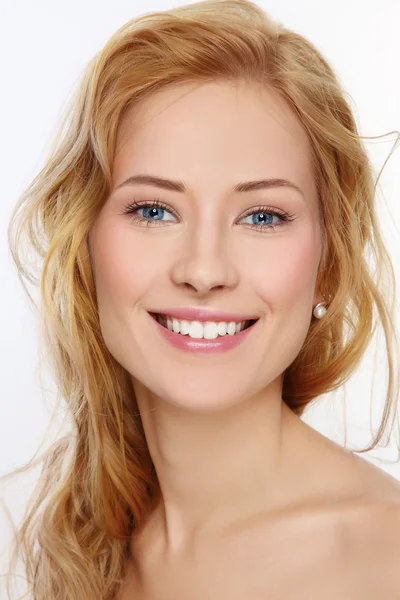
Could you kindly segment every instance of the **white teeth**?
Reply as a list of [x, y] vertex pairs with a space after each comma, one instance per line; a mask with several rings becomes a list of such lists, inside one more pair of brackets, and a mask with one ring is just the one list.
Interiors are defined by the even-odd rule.
[[220, 336], [228, 335], [232, 336], [242, 331], [248, 322], [249, 321], [243, 321], [238, 323], [234, 322], [206, 322], [194, 321], [190, 322], [186, 320], [179, 320], [175, 318], [166, 317], [162, 315], [156, 315], [157, 321], [162, 325], [166, 327], [171, 331], [197, 339], [214, 339]]

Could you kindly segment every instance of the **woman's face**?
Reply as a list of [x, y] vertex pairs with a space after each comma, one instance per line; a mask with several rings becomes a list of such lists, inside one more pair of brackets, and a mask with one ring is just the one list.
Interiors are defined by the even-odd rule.
[[[297, 356], [307, 335], [314, 305], [321, 299], [314, 288], [322, 248], [317, 193], [313, 176], [308, 138], [295, 116], [283, 102], [261, 87], [242, 83], [232, 84], [215, 82], [195, 86], [187, 84], [171, 87], [142, 102], [126, 115], [119, 129], [113, 171], [113, 189], [90, 231], [89, 241], [95, 278], [102, 335], [112, 355], [131, 374], [134, 385], [144, 386], [156, 397], [182, 408], [197, 410], [221, 409], [240, 402], [257, 393], [268, 393], [281, 379], [282, 374]], [[257, 315], [259, 319], [239, 345], [227, 351], [214, 353], [189, 352], [176, 347], [165, 339], [150, 312], [161, 312], [172, 307], [204, 307], [241, 315]], [[129, 178], [140, 173], [183, 182], [185, 192], [136, 183], [121, 185]], [[299, 187], [279, 186], [241, 191], [233, 190], [238, 183], [270, 178], [286, 179]], [[149, 202], [160, 200], [164, 207], [140, 206], [134, 214], [124, 214], [125, 207], [136, 201]], [[291, 221], [284, 221], [279, 215], [290, 215]]]

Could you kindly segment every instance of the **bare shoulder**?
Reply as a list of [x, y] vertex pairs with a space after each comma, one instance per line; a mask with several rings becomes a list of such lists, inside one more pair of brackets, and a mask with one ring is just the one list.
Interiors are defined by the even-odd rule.
[[[330, 463], [332, 471], [336, 471], [337, 478], [333, 477], [338, 493], [333, 495], [332, 509], [337, 519], [342, 519], [348, 534], [354, 532], [354, 543], [365, 537], [364, 541], [380, 539], [389, 543], [397, 541], [400, 549], [400, 481], [362, 456], [340, 449], [337, 454], [336, 469], [334, 461]], [[339, 493], [338, 481], [341, 489]]]
[[368, 600], [400, 600], [400, 482], [364, 457], [350, 452], [329, 441], [319, 439], [316, 468], [312, 473], [319, 475], [320, 491], [310, 503], [296, 525], [306, 541], [307, 552], [301, 554], [300, 562], [301, 572], [307, 574], [307, 582], [313, 581], [313, 585], [321, 589], [321, 597], [326, 597], [326, 589], [331, 590], [332, 596]]
[[354, 588], [363, 593], [363, 598], [394, 600], [400, 599], [400, 482], [379, 468], [360, 457], [356, 462], [355, 475], [358, 485], [358, 493], [352, 495], [343, 503], [342, 510], [333, 511], [334, 518], [330, 522], [334, 536], [334, 551], [331, 566], [338, 566], [338, 572], [342, 572]]
[[344, 524], [337, 547], [341, 557], [341, 564], [344, 571], [348, 576], [352, 586], [366, 594], [365, 598], [393, 600], [400, 598], [400, 499], [391, 498], [386, 501], [379, 502], [365, 503], [355, 506], [345, 515]]
[[390, 475], [374, 465], [363, 460], [362, 470], [364, 471], [363, 476], [360, 480], [364, 482], [364, 489], [359, 501], [355, 503], [354, 529], [359, 535], [361, 530], [365, 531], [365, 535], [369, 535], [371, 540], [380, 541], [393, 549], [392, 543], [396, 543], [399, 550], [400, 548], [400, 482]]

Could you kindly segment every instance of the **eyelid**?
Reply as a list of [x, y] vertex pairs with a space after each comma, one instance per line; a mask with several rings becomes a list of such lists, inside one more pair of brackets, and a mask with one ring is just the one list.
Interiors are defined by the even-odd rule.
[[279, 208], [266, 205], [257, 205], [259, 206], [252, 207], [248, 209], [247, 210], [241, 217], [242, 218], [254, 212], [266, 212], [273, 213], [277, 214], [281, 216], [286, 216], [286, 215], [291, 217], [295, 215], [287, 211], [285, 211]]
[[145, 206], [157, 206], [165, 209], [174, 214], [177, 214], [175, 210], [169, 205], [162, 201], [158, 198], [153, 198], [150, 200], [136, 200], [133, 198], [131, 202], [124, 206], [124, 211], [128, 210], [129, 208], [133, 209], [134, 208], [139, 208]]

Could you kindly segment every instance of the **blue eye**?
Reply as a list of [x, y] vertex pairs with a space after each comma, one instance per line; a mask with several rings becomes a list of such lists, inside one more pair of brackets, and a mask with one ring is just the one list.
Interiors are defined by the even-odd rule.
[[[166, 221], [170, 221], [177, 217], [175, 211], [161, 201], [157, 199], [152, 201], [143, 201], [131, 203], [124, 207], [123, 214], [127, 214], [135, 222], [145, 223], [145, 226], [151, 226], [159, 222], [164, 222], [163, 217], [168, 213], [174, 217], [171, 219], [166, 219]], [[243, 218], [252, 217], [251, 228], [262, 230], [275, 229], [294, 220], [294, 215], [291, 213], [280, 211], [263, 206], [259, 206], [251, 209]], [[273, 221], [274, 216], [280, 220], [274, 224]], [[140, 210], [144, 211], [142, 215], [138, 214]], [[260, 219], [255, 215], [261, 215]]]
[[[265, 226], [274, 227], [282, 222], [285, 222], [285, 218], [281, 215], [274, 212], [262, 211], [257, 210], [249, 214], [244, 218], [251, 217], [252, 219], [252, 224], [257, 227], [265, 228]], [[282, 220], [275, 225], [272, 223], [275, 216]], [[257, 215], [262, 215], [259, 221]]]
[[157, 207], [159, 206], [155, 206], [151, 205], [153, 206], [148, 206], [136, 209], [137, 211], [141, 210], [143, 211], [143, 215], [142, 215], [144, 219], [156, 220], [162, 220], [162, 219], [166, 212], [168, 212], [165, 208]]
[[[172, 212], [167, 205], [157, 199], [153, 201], [144, 201], [131, 203], [124, 207], [123, 214], [127, 214], [135, 222], [145, 222], [146, 226], [150, 226], [154, 223], [161, 221], [167, 211], [171, 214], [175, 214], [173, 210]], [[137, 212], [141, 210], [143, 211], [143, 215], [141, 215]]]

